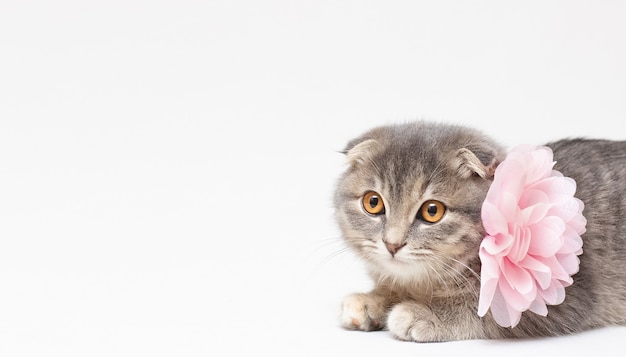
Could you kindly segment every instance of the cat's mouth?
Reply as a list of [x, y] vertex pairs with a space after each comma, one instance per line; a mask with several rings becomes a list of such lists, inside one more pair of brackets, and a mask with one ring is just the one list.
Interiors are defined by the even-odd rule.
[[379, 255], [379, 261], [386, 269], [391, 271], [395, 275], [399, 274], [403, 275], [410, 271], [416, 270], [421, 271], [425, 265], [428, 265], [433, 256], [433, 252], [427, 249], [413, 249], [404, 251], [400, 250], [395, 254], [391, 254], [385, 251]]
[[405, 265], [413, 264], [417, 260], [419, 260], [419, 258], [412, 255], [400, 254], [394, 254], [396, 255], [388, 254], [383, 254], [382, 259], [386, 264]]
[[420, 279], [428, 269], [432, 269], [431, 265], [428, 261], [427, 254], [415, 255], [412, 254], [407, 256], [399, 255], [392, 256], [388, 253], [387, 256], [383, 257], [379, 260], [379, 268], [387, 276], [391, 276], [395, 279], [399, 279], [403, 281], [415, 281], [415, 279]]
[[432, 251], [428, 249], [411, 249], [410, 251], [406, 250], [401, 250], [397, 252], [390, 253], [384, 252], [380, 254], [387, 257], [387, 259], [391, 261], [406, 262], [411, 262], [416, 260], [420, 260], [427, 259], [433, 255]]

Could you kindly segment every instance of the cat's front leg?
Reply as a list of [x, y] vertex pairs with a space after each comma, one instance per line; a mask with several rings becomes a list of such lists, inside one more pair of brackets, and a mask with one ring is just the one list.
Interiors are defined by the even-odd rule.
[[440, 309], [435, 313], [431, 307], [415, 302], [410, 301], [400, 303], [394, 306], [390, 311], [387, 322], [387, 327], [392, 334], [399, 339], [408, 341], [425, 342], [435, 342], [442, 341], [459, 340], [484, 337], [483, 328], [477, 315], [476, 314], [461, 307], [444, 306], [446, 310]]
[[370, 331], [385, 329], [385, 325], [389, 303], [385, 297], [372, 293], [358, 293], [347, 296], [343, 301], [341, 315], [341, 323], [344, 328], [356, 330]]
[[428, 307], [418, 303], [408, 302], [397, 304], [390, 312], [387, 322], [389, 331], [396, 337], [401, 340], [422, 342], [431, 341], [436, 341], [440, 340], [438, 330], [440, 328], [441, 322], [432, 312]]

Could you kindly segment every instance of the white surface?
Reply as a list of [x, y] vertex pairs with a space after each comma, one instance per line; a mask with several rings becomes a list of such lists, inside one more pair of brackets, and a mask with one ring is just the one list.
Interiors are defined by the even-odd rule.
[[626, 2], [620, 1], [377, 1], [4, 1], [0, 7], [0, 356], [134, 356], [259, 355], [328, 356], [477, 355], [543, 355], [547, 352], [610, 356], [626, 349], [626, 328], [603, 329], [575, 336], [529, 341], [473, 341], [422, 345], [395, 341], [388, 332], [366, 333], [344, 331], [337, 326], [338, 305], [345, 294], [370, 288], [359, 262], [342, 248], [332, 216], [331, 200], [334, 181], [344, 167], [340, 151], [348, 140], [374, 125], [423, 118], [472, 125], [512, 146], [578, 135], [622, 139], [626, 107]]

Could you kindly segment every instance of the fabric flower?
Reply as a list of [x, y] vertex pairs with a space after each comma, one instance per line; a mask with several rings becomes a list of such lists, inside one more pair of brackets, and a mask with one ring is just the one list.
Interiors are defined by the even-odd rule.
[[573, 283], [572, 275], [578, 272], [579, 264], [578, 255], [582, 254], [582, 240], [580, 236], [585, 232], [586, 220], [582, 214], [584, 206], [582, 201], [574, 197], [577, 183], [554, 169], [553, 152], [549, 147], [517, 146], [496, 169], [494, 179], [482, 207], [482, 221], [486, 234], [481, 244], [479, 254], [481, 261], [481, 287], [478, 311], [479, 316], [484, 316], [489, 308], [496, 322], [503, 327], [515, 327], [520, 320], [522, 312], [529, 310], [544, 317], [548, 314], [547, 305], [556, 305], [562, 303], [565, 297], [565, 288]]

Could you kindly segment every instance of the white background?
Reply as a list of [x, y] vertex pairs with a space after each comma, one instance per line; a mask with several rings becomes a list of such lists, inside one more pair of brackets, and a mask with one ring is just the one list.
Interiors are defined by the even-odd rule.
[[626, 2], [620, 1], [218, 1], [13, 1], [0, 2], [0, 356], [242, 356], [247, 355], [338, 356], [481, 354], [485, 355], [620, 354], [626, 347], [626, 328], [602, 329], [574, 336], [527, 341], [471, 341], [423, 345], [396, 341], [387, 332], [365, 333], [345, 331], [338, 327], [338, 308], [343, 295], [371, 287], [359, 261], [342, 247], [334, 221], [331, 201], [334, 182], [344, 167], [341, 152], [346, 142], [372, 126], [417, 119], [427, 119], [475, 126], [509, 146], [522, 143], [538, 144], [570, 135], [626, 139]]

